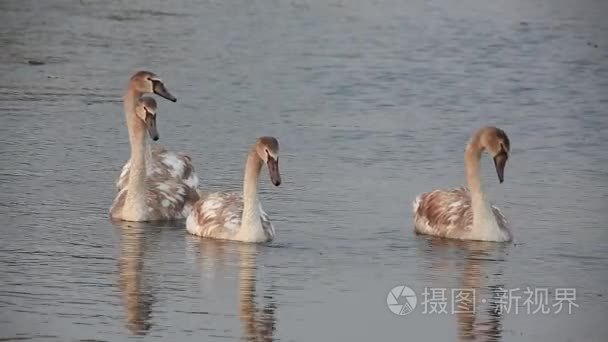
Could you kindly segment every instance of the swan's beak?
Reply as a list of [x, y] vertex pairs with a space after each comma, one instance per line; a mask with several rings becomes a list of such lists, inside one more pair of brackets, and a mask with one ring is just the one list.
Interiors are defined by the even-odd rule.
[[507, 153], [503, 151], [502, 151], [493, 158], [494, 160], [495, 166], [499, 180], [500, 183], [503, 183], [504, 179], [504, 170], [508, 157]]
[[269, 172], [270, 178], [272, 182], [275, 186], [279, 186], [281, 183], [281, 178], [279, 170], [278, 159], [275, 160], [275, 159], [269, 156], [268, 155], [267, 165]]
[[159, 139], [159, 135], [157, 129], [156, 120], [156, 116], [152, 114], [148, 113], [147, 113], [145, 122], [150, 138], [156, 141]]
[[158, 95], [175, 103], [177, 99], [171, 94], [167, 90], [162, 82], [158, 80], [154, 80], [153, 83], [153, 92]]

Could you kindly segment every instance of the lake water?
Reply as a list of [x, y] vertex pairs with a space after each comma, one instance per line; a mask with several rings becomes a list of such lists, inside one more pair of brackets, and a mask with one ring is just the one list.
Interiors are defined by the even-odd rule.
[[[0, 2], [0, 137], [0, 212], [2, 220], [0, 247], [0, 340], [48, 341], [224, 341], [247, 340], [313, 341], [476, 340], [503, 341], [604, 341], [608, 332], [608, 225], [608, 1], [543, 0], [412, 0], [172, 1], [6, 0]], [[273, 243], [258, 245], [203, 240], [186, 234], [183, 224], [119, 224], [110, 222], [107, 211], [115, 194], [114, 182], [129, 153], [121, 96], [129, 76], [140, 68], [156, 72], [179, 101], [175, 104], [159, 99], [160, 144], [191, 154], [203, 186], [210, 190], [240, 190], [246, 151], [258, 135], [274, 135], [280, 140], [283, 185], [275, 189], [263, 174], [260, 197], [278, 232]], [[458, 243], [414, 235], [410, 203], [419, 192], [464, 184], [463, 149], [473, 130], [488, 123], [503, 128], [511, 137], [512, 149], [503, 184], [498, 184], [491, 159], [483, 158], [483, 179], [490, 197], [511, 221], [515, 244]], [[388, 291], [402, 284], [417, 292], [417, 307], [409, 315], [394, 315], [387, 306]], [[451, 313], [451, 289], [475, 289], [475, 312]], [[553, 306], [566, 289], [576, 289], [573, 312]], [[511, 290], [511, 309], [500, 311], [503, 290]], [[539, 294], [533, 306], [524, 304], [527, 287]], [[448, 314], [431, 313], [432, 304], [447, 303]], [[545, 297], [550, 312], [535, 312]], [[436, 293], [425, 303], [424, 289]]]

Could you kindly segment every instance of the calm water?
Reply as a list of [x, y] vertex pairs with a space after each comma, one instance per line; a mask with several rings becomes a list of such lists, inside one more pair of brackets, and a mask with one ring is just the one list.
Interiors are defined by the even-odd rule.
[[[262, 340], [301, 341], [485, 340], [516, 341], [605, 341], [608, 310], [608, 142], [608, 2], [587, 0], [343, 1], [334, 0], [254, 1], [113, 1], [5, 0], [0, 3], [0, 128], [1, 138], [0, 340], [72, 341], [85, 340], [207, 341]], [[106, 214], [115, 193], [113, 183], [129, 152], [120, 97], [129, 75], [142, 67], [158, 73], [179, 100], [176, 104], [160, 101], [159, 130], [163, 146], [191, 153], [204, 187], [213, 190], [239, 190], [247, 147], [260, 135], [274, 135], [281, 141], [283, 185], [277, 189], [263, 176], [261, 200], [275, 223], [278, 239], [265, 246], [203, 240], [186, 235], [183, 224], [112, 224]], [[410, 203], [418, 192], [463, 184], [463, 147], [471, 131], [484, 124], [498, 125], [509, 133], [513, 147], [504, 184], [499, 186], [489, 158], [484, 158], [484, 180], [490, 196], [511, 221], [517, 243], [509, 245], [449, 242], [413, 235]], [[521, 298], [518, 312], [496, 313], [501, 289], [527, 288], [549, 288], [549, 305], [554, 304], [555, 288], [576, 288], [574, 313], [528, 314]], [[475, 288], [477, 300], [475, 314], [423, 314], [423, 288]], [[391, 287], [406, 285], [418, 292], [418, 307], [408, 316], [396, 316], [385, 303]]]

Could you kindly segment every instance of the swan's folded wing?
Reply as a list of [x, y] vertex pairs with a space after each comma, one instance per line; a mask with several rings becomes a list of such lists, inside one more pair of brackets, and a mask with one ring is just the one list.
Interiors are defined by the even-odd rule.
[[[198, 178], [189, 156], [185, 154], [172, 152], [158, 145], [151, 146], [150, 155], [146, 164], [146, 176], [153, 181], [158, 182], [176, 181], [183, 182], [187, 187], [196, 188], [198, 185]], [[130, 159], [123, 167], [116, 185], [119, 191], [127, 185], [130, 169]]]
[[[146, 206], [148, 220], [152, 221], [159, 220], [165, 220], [182, 219], [188, 216], [192, 209], [192, 205], [198, 198], [196, 191], [179, 182], [165, 182], [159, 183], [147, 181], [146, 198]], [[124, 206], [128, 192], [128, 188], [123, 188], [117, 195], [110, 210], [113, 217], [120, 217], [120, 212]]]
[[269, 241], [273, 240], [275, 235], [275, 231], [270, 219], [269, 215], [264, 211], [261, 205], [261, 203], [259, 203], [259, 209], [262, 227], [267, 241]]
[[116, 185], [117, 189], [119, 192], [126, 188], [127, 184], [128, 184], [128, 180], [130, 169], [130, 160], [128, 160], [125, 164], [121, 170], [121, 175], [120, 173], [118, 180], [117, 178]]
[[415, 231], [418, 233], [446, 237], [452, 237], [463, 234], [467, 230], [471, 229], [473, 221], [470, 192], [465, 188], [458, 188], [451, 190], [437, 190], [419, 195], [414, 202], [414, 213]]
[[509, 225], [508, 221], [504, 215], [502, 213], [496, 206], [492, 205], [491, 208], [497, 222], [498, 226], [502, 228], [506, 228], [510, 226]]
[[164, 167], [157, 167], [154, 172], [163, 173], [165, 177], [170, 177], [178, 179], [191, 188], [196, 188], [199, 181], [194, 168], [191, 162], [191, 158], [187, 155], [183, 153], [176, 153], [165, 150], [156, 154], [153, 149], [153, 159], [159, 161]]
[[[243, 209], [243, 201], [241, 193], [211, 193], [196, 203], [192, 216], [194, 222], [188, 222], [188, 231], [198, 236], [226, 239], [231, 237], [239, 231]], [[197, 228], [190, 227], [195, 224]]]
[[181, 182], [149, 182], [149, 188], [147, 192], [147, 203], [149, 208], [153, 208], [163, 219], [182, 219], [188, 216], [192, 209], [193, 204], [198, 198], [197, 192]]

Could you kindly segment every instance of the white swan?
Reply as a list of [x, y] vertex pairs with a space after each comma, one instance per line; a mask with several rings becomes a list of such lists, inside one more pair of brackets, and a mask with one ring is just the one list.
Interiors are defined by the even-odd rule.
[[126, 108], [126, 114], [129, 131], [129, 138], [131, 146], [131, 158], [132, 168], [126, 186], [119, 191], [113, 202], [110, 212], [112, 218], [127, 221], [151, 221], [181, 219], [185, 218], [191, 210], [193, 204], [198, 198], [197, 191], [186, 184], [175, 180], [158, 179], [153, 176], [146, 176], [146, 131], [154, 141], [159, 138], [156, 126], [156, 101], [150, 97], [141, 97], [133, 108]]
[[467, 181], [469, 189], [461, 188], [450, 190], [438, 190], [420, 194], [413, 203], [415, 233], [433, 235], [448, 238], [464, 240], [476, 240], [502, 242], [511, 241], [512, 235], [508, 227], [508, 222], [499, 209], [488, 202], [482, 189], [479, 172], [480, 166], [479, 162], [483, 151], [487, 151], [493, 158], [500, 183], [503, 182], [504, 169], [510, 149], [510, 143], [509, 139], [504, 131], [495, 127], [484, 127], [476, 132], [468, 143], [465, 154], [465, 162]]
[[270, 241], [274, 238], [275, 232], [267, 214], [263, 210], [258, 200], [258, 183], [260, 171], [263, 163], [267, 165], [271, 181], [276, 186], [280, 186], [281, 180], [278, 166], [279, 158], [279, 143], [274, 137], [260, 137], [252, 147], [247, 158], [243, 186], [243, 193], [211, 193], [196, 203], [186, 222], [186, 228], [189, 233], [203, 237], [251, 242], [265, 242]]
[[[146, 171], [147, 177], [156, 179], [158, 181], [167, 181], [174, 180], [178, 182], [182, 182], [189, 187], [193, 189], [197, 188], [199, 180], [192, 164], [189, 156], [183, 153], [177, 153], [169, 151], [162, 147], [157, 145], [146, 144]], [[168, 92], [161, 80], [154, 73], [146, 71], [139, 71], [132, 76], [130, 80], [124, 97], [125, 111], [132, 110], [133, 104], [145, 93], [154, 93], [167, 99], [175, 102], [176, 98]], [[118, 191], [122, 189], [128, 184], [129, 174], [131, 167], [131, 159], [123, 167], [120, 175], [116, 184]]]

